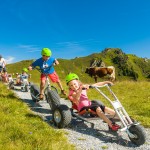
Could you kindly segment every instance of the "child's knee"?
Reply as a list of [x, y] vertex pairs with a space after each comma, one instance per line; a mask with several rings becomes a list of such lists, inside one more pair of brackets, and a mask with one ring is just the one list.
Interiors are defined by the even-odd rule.
[[103, 113], [102, 109], [99, 107], [97, 107], [96, 112], [99, 113]]

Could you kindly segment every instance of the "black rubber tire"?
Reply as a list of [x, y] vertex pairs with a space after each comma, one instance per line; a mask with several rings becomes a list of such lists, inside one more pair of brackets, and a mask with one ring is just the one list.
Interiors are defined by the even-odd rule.
[[60, 105], [60, 97], [57, 92], [49, 89], [47, 89], [47, 95], [45, 95], [48, 103], [49, 103], [50, 107], [52, 111], [57, 107]]
[[51, 89], [49, 90], [55, 91], [58, 95], [58, 91], [56, 87], [55, 86], [51, 86]]
[[130, 127], [129, 130], [132, 134], [136, 136], [136, 138], [131, 138], [128, 134], [130, 141], [131, 139], [131, 142], [138, 146], [139, 146], [145, 143], [146, 139], [146, 134], [143, 127], [140, 125], [134, 125]]
[[68, 106], [64, 105], [60, 105], [56, 108], [55, 109], [52, 114], [54, 125], [59, 128], [63, 128], [67, 127], [70, 123], [72, 118], [71, 113], [71, 112]]
[[25, 92], [28, 92], [29, 90], [29, 85], [25, 85]]
[[31, 84], [30, 89], [30, 91], [31, 97], [34, 102], [39, 102], [39, 100], [38, 100], [32, 96], [32, 94], [36, 97], [40, 92], [40, 90], [38, 86], [34, 84]]
[[9, 89], [14, 89], [14, 82], [12, 80], [9, 84]]
[[25, 91], [23, 86], [22, 88], [21, 86], [21, 90], [22, 92]]

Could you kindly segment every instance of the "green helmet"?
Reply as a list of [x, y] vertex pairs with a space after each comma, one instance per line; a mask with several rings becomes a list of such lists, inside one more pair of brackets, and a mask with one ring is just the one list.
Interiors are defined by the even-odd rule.
[[27, 68], [23, 68], [22, 71], [27, 72], [28, 72], [28, 69]]
[[76, 74], [72, 73], [69, 73], [66, 77], [65, 79], [67, 84], [71, 81], [75, 79], [79, 80], [79, 78]]
[[51, 50], [48, 48], [43, 48], [41, 52], [42, 57], [43, 55], [46, 56], [50, 57], [52, 54]]

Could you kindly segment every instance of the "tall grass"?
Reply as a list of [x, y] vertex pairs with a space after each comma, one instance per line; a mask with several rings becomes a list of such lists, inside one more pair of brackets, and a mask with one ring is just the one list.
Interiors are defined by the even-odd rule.
[[67, 149], [69, 150], [74, 148], [75, 147], [68, 143], [67, 138], [66, 140], [65, 134], [62, 130], [58, 130], [53, 128], [45, 122], [38, 116], [32, 113], [26, 104], [25, 104], [14, 95], [11, 91], [7, 90], [5, 86], [1, 84], [0, 85], [0, 149], [13, 150], [22, 150], [20, 149], [29, 150], [50, 150], [56, 149], [54, 150]]

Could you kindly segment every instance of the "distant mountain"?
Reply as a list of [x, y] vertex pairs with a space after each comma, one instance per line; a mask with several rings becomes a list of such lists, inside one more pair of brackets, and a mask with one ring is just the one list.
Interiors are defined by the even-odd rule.
[[[89, 67], [96, 62], [97, 62], [97, 67], [101, 62], [106, 66], [114, 66], [116, 71], [116, 79], [119, 80], [146, 80], [150, 79], [150, 59], [144, 58], [140, 58], [135, 55], [131, 54], [125, 54], [121, 49], [117, 48], [107, 48], [102, 51], [103, 52], [98, 53], [94, 53], [88, 56], [84, 57], [76, 57], [73, 59], [68, 60], [66, 59], [59, 59], [57, 60], [61, 63], [59, 65], [55, 67], [56, 70], [60, 77], [60, 78], [64, 79], [66, 75], [70, 72], [73, 72], [78, 74], [80, 78], [90, 82], [93, 81], [85, 72], [86, 67]], [[27, 67], [34, 61], [32, 60], [25, 60], [12, 64], [7, 65], [8, 71], [8, 72], [12, 73], [21, 72], [21, 71], [23, 67]], [[36, 80], [36, 76], [39, 80], [39, 74], [35, 71], [31, 71], [35, 78]]]

